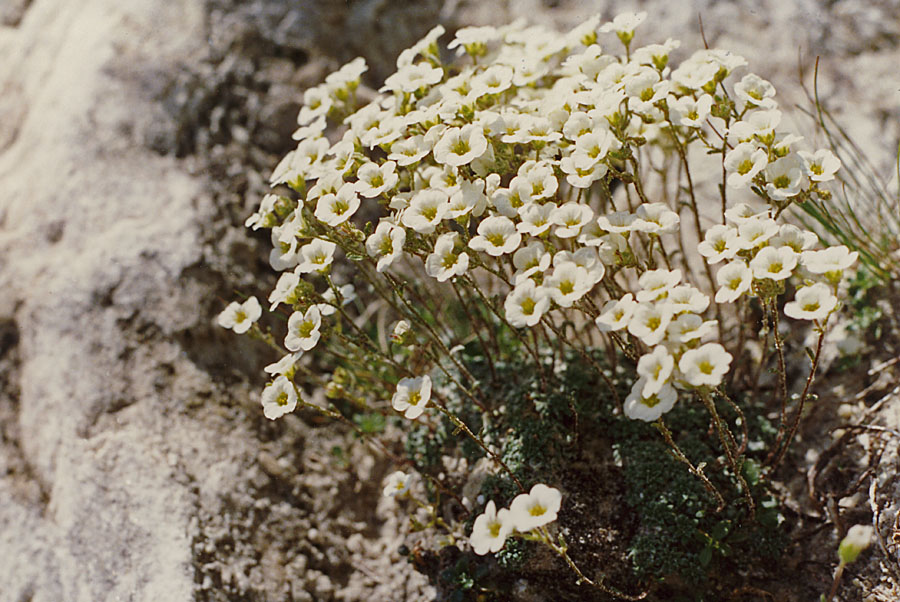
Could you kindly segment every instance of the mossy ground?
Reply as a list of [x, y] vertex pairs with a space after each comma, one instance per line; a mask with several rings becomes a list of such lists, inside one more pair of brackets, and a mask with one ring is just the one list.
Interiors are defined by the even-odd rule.
[[[464, 396], [451, 397], [451, 404], [472, 428], [497, 446], [505, 462], [527, 488], [540, 481], [562, 489], [563, 501], [556, 529], [567, 537], [571, 556], [591, 578], [605, 576], [607, 584], [633, 596], [650, 590], [650, 599], [718, 600], [722, 591], [732, 591], [750, 582], [745, 568], [767, 566], [772, 570], [787, 541], [787, 529], [778, 503], [758, 477], [759, 458], [749, 453], [743, 467], [757, 507], [753, 518], [723, 461], [718, 442], [703, 404], [686, 394], [665, 418], [679, 446], [695, 464], [706, 462], [706, 472], [729, 502], [719, 513], [714, 499], [698, 478], [672, 456], [654, 425], [627, 419], [617, 411], [614, 395], [595, 370], [603, 362], [598, 352], [590, 363], [575, 353], [561, 353], [541, 367], [527, 361], [495, 362], [492, 375], [483, 357], [472, 349], [465, 362], [479, 382], [477, 390], [493, 411], [484, 421]], [[416, 568], [429, 576], [447, 600], [559, 599], [604, 600], [610, 596], [586, 585], [576, 585], [576, 576], [564, 562], [534, 542], [510, 540], [502, 553], [480, 557], [452, 546], [411, 556]], [[471, 441], [454, 434], [454, 426], [445, 420], [434, 430], [418, 425], [407, 438], [407, 453], [420, 470], [437, 471], [442, 456], [465, 456], [471, 465], [482, 453]], [[503, 471], [484, 479], [480, 494], [502, 506], [508, 504], [519, 490]], [[746, 407], [751, 436], [761, 441], [774, 430], [758, 412]], [[622, 400], [631, 383], [608, 374]], [[723, 412], [733, 425], [736, 416]], [[466, 475], [454, 475], [463, 483]]]

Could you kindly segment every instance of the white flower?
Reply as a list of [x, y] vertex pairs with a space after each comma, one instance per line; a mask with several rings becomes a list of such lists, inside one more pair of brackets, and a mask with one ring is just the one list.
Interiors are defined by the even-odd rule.
[[803, 162], [803, 167], [806, 174], [810, 180], [818, 182], [825, 182], [834, 179], [834, 175], [841, 166], [840, 160], [828, 149], [819, 149], [814, 153], [810, 153], [806, 151], [797, 151]]
[[726, 154], [724, 161], [724, 166], [727, 173], [727, 185], [732, 188], [742, 188], [749, 185], [755, 176], [767, 166], [768, 160], [766, 151], [753, 142], [745, 142], [738, 145]]
[[378, 258], [376, 268], [379, 273], [383, 271], [398, 258], [402, 255], [404, 245], [406, 237], [406, 230], [387, 221], [381, 221], [373, 233], [366, 241], [366, 248], [370, 256]]
[[433, 150], [434, 159], [439, 163], [457, 167], [467, 165], [487, 151], [488, 142], [481, 127], [474, 124], [469, 124], [459, 128], [454, 127], [446, 129]]
[[396, 162], [398, 166], [403, 167], [415, 164], [427, 155], [431, 151], [431, 147], [422, 135], [415, 135], [410, 137], [401, 139], [396, 141], [391, 144], [390, 151], [388, 155], [388, 159]]
[[685, 313], [680, 315], [670, 323], [667, 329], [667, 338], [673, 342], [683, 344], [702, 338], [713, 333], [717, 324], [716, 320], [705, 321], [698, 315], [691, 313]]
[[717, 282], [720, 287], [716, 294], [715, 299], [716, 303], [728, 303], [733, 302], [739, 298], [743, 293], [749, 290], [752, 283], [753, 276], [753, 272], [742, 259], [733, 261], [719, 269], [716, 275]]
[[527, 246], [517, 249], [513, 256], [513, 264], [517, 271], [514, 276], [516, 285], [531, 277], [534, 273], [543, 273], [550, 266], [551, 256], [546, 250], [544, 244], [540, 241], [531, 241]]
[[773, 219], [766, 217], [755, 217], [743, 221], [738, 227], [738, 237], [734, 244], [740, 249], [752, 249], [761, 246], [780, 231], [778, 225]]
[[550, 221], [558, 226], [553, 233], [560, 238], [571, 238], [578, 235], [582, 227], [590, 221], [593, 217], [593, 210], [587, 205], [574, 202], [568, 202], [550, 212]]
[[302, 352], [296, 353], [288, 353], [276, 362], [268, 365], [264, 367], [264, 371], [268, 374], [273, 375], [282, 375], [286, 376], [293, 371], [294, 366], [296, 362], [301, 356]]
[[432, 383], [428, 375], [414, 378], [404, 378], [399, 381], [395, 392], [392, 398], [392, 407], [397, 411], [403, 413], [406, 418], [413, 420], [419, 417], [424, 411], [431, 397]]
[[597, 221], [600, 228], [609, 233], [623, 233], [630, 232], [633, 228], [636, 217], [632, 214], [626, 211], [621, 211], [598, 216]]
[[685, 96], [675, 99], [668, 103], [670, 111], [670, 118], [673, 124], [685, 127], [702, 127], [704, 121], [709, 114], [712, 106], [713, 100], [709, 94], [703, 94], [696, 100], [690, 96]]
[[321, 315], [320, 310], [315, 306], [310, 306], [305, 313], [295, 312], [291, 315], [288, 321], [288, 333], [285, 339], [284, 344], [287, 349], [291, 351], [307, 351], [313, 348], [317, 344], [320, 337]]
[[494, 64], [473, 78], [471, 82], [471, 88], [470, 97], [476, 99], [487, 94], [498, 94], [506, 90], [512, 85], [513, 69], [506, 65]]
[[427, 63], [419, 63], [401, 66], [394, 74], [386, 78], [384, 86], [378, 91], [382, 92], [386, 91], [412, 93], [421, 88], [433, 85], [441, 81], [444, 75], [444, 71], [439, 67], [434, 67]]
[[[767, 81], [754, 74], [751, 73], [744, 76], [734, 87], [736, 97], [745, 105], [749, 105], [765, 109], [772, 109], [777, 105], [773, 98], [776, 92], [774, 86]], [[738, 108], [742, 109], [743, 105]]]
[[625, 400], [623, 406], [624, 413], [628, 418], [650, 422], [657, 420], [660, 416], [673, 408], [678, 396], [676, 390], [669, 384], [664, 384], [656, 394], [645, 397], [641, 393], [645, 385], [645, 379], [641, 378], [633, 384], [631, 391]]
[[459, 188], [450, 198], [447, 212], [445, 217], [449, 219], [457, 219], [470, 213], [477, 217], [481, 216], [484, 212], [487, 206], [487, 196], [484, 194], [485, 182], [482, 178], [475, 181], [462, 180], [459, 184]]
[[426, 259], [426, 270], [427, 274], [440, 282], [444, 282], [452, 277], [464, 274], [468, 268], [469, 258], [468, 254], [457, 250], [459, 235], [454, 231], [440, 236], [435, 243], [434, 250]]
[[617, 15], [612, 22], [606, 23], [599, 28], [601, 33], [615, 32], [623, 44], [627, 46], [633, 38], [635, 28], [641, 24], [645, 19], [647, 15], [646, 11], [628, 12]]
[[603, 160], [611, 149], [617, 148], [618, 144], [613, 133], [605, 128], [588, 132], [578, 137], [575, 142], [575, 149], [572, 155], [574, 166], [579, 169], [591, 169], [599, 162]]
[[799, 193], [803, 182], [803, 172], [800, 161], [796, 155], [788, 155], [768, 164], [765, 169], [766, 183], [766, 191], [773, 200], [780, 201], [791, 198]]
[[666, 302], [660, 303], [647, 303], [639, 304], [628, 323], [628, 331], [649, 346], [655, 346], [663, 340], [668, 326], [673, 316], [671, 305]]
[[232, 302], [218, 315], [217, 320], [218, 325], [222, 327], [231, 329], [236, 333], [241, 334], [247, 332], [255, 321], [261, 316], [261, 308], [259, 302], [255, 296], [248, 299], [242, 303]]
[[824, 274], [830, 281], [839, 282], [844, 270], [852, 266], [856, 261], [859, 255], [857, 251], [850, 252], [846, 246], [840, 245], [821, 250], [813, 251], [806, 251], [801, 254], [801, 260], [805, 268], [810, 272], [816, 274]]
[[344, 222], [348, 219], [356, 212], [360, 205], [360, 200], [354, 189], [356, 187], [352, 184], [345, 184], [340, 189], [337, 194], [325, 194], [318, 199], [315, 212], [315, 217], [325, 224], [332, 226], [336, 226]]
[[595, 322], [600, 332], [616, 331], [626, 328], [637, 306], [631, 293], [627, 293], [621, 299], [608, 301], [603, 307]]
[[723, 377], [728, 371], [732, 357], [723, 346], [717, 343], [707, 343], [696, 349], [689, 350], [684, 353], [678, 363], [679, 370], [688, 384], [697, 387], [706, 385], [714, 387], [719, 385]]
[[680, 314], [687, 311], [698, 313], [702, 313], [709, 305], [710, 301], [709, 297], [691, 285], [679, 285], [668, 290], [667, 300], [672, 308], [674, 314]]
[[517, 231], [522, 234], [526, 234], [537, 237], [548, 231], [552, 224], [551, 216], [557, 208], [556, 203], [549, 203], [541, 204], [534, 202], [530, 202], [520, 208], [519, 213], [521, 220], [516, 226]]
[[316, 238], [299, 250], [300, 262], [295, 269], [295, 273], [302, 274], [316, 272], [324, 272], [333, 262], [334, 252], [336, 248], [336, 243]]
[[533, 326], [539, 322], [543, 314], [550, 308], [550, 297], [548, 291], [543, 287], [538, 287], [532, 279], [526, 279], [516, 285], [506, 298], [504, 305], [506, 319], [512, 326], [517, 328]]
[[645, 271], [639, 278], [638, 283], [642, 290], [638, 291], [636, 295], [637, 301], [641, 303], [655, 300], [665, 295], [668, 291], [681, 282], [682, 274], [681, 269], [676, 269], [671, 271], [664, 269], [651, 270]]
[[835, 309], [838, 300], [832, 292], [829, 286], [823, 283], [817, 283], [810, 286], [803, 287], [797, 290], [794, 301], [785, 304], [784, 313], [788, 316], [796, 319], [811, 320], [821, 320], [825, 318]]
[[759, 279], [783, 280], [789, 278], [798, 261], [798, 256], [794, 250], [789, 247], [777, 247], [767, 246], [760, 250], [748, 265], [753, 272], [754, 278]]
[[655, 234], [670, 233], [676, 231], [680, 220], [678, 214], [670, 210], [665, 203], [643, 203], [635, 211], [636, 218], [632, 226], [632, 230]]
[[548, 291], [553, 300], [561, 307], [570, 307], [590, 290], [594, 284], [586, 269], [572, 262], [565, 262], [555, 267], [551, 275], [544, 280], [544, 286]]
[[547, 524], [556, 520], [561, 504], [561, 491], [543, 484], [535, 484], [529, 493], [523, 493], [514, 498], [510, 506], [510, 519], [517, 530], [524, 533]]
[[502, 216], [493, 216], [484, 219], [479, 223], [476, 236], [469, 241], [469, 247], [477, 251], [483, 251], [492, 256], [497, 256], [514, 252], [518, 247], [521, 241], [521, 235], [516, 230], [516, 226], [509, 218]]
[[605, 176], [608, 171], [607, 165], [601, 162], [597, 162], [592, 166], [583, 169], [576, 167], [573, 156], [569, 155], [562, 158], [560, 162], [560, 168], [566, 175], [566, 180], [569, 185], [576, 188], [589, 188], [596, 181]]
[[674, 358], [664, 346], [656, 346], [651, 353], [643, 355], [639, 360], [637, 366], [637, 373], [645, 381], [640, 393], [643, 398], [648, 398], [658, 393], [666, 383], [671, 375], [674, 368]]
[[386, 497], [396, 497], [400, 498], [405, 497], [409, 493], [412, 480], [412, 475], [404, 473], [401, 469], [390, 474], [386, 479], [385, 485], [383, 489], [383, 495]]
[[423, 234], [431, 234], [442, 220], [449, 209], [449, 198], [445, 191], [434, 188], [428, 188], [415, 193], [407, 209], [403, 211], [401, 221], [403, 225]]
[[492, 499], [487, 505], [484, 512], [475, 519], [472, 532], [469, 541], [475, 553], [482, 556], [488, 552], [494, 553], [503, 548], [507, 537], [513, 529], [510, 510], [502, 508], [498, 513], [495, 504]]
[[568, 251], [559, 251], [553, 257], [553, 266], [556, 267], [565, 263], [573, 263], [583, 268], [587, 271], [588, 278], [591, 288], [596, 283], [600, 282], [605, 274], [605, 266], [600, 260], [599, 253], [595, 248], [589, 247], [583, 247], [574, 252]]
[[738, 203], [726, 210], [725, 215], [727, 221], [738, 226], [747, 221], [759, 217], [763, 217], [768, 213], [765, 209], [754, 207], [745, 203]]
[[300, 281], [300, 276], [293, 272], [284, 272], [279, 278], [275, 288], [269, 295], [268, 300], [271, 304], [270, 311], [274, 311], [277, 306], [281, 303], [293, 304], [297, 300], [293, 294]]
[[366, 163], [359, 167], [357, 171], [358, 182], [356, 184], [357, 193], [366, 198], [374, 198], [385, 192], [390, 190], [396, 185], [399, 180], [399, 176], [396, 172], [396, 163], [393, 161], [388, 161], [381, 165], [371, 162]]
[[780, 226], [779, 233], [768, 241], [771, 246], [783, 246], [790, 247], [794, 252], [799, 254], [809, 249], [817, 243], [818, 239], [815, 233], [803, 230], [791, 224], [784, 224]]
[[278, 377], [269, 385], [264, 389], [261, 398], [264, 414], [268, 419], [273, 420], [293, 411], [297, 404], [298, 398], [297, 393], [292, 383], [283, 375]]

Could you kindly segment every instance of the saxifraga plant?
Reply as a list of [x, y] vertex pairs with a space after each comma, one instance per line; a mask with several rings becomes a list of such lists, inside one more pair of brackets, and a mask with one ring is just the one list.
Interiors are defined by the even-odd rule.
[[[647, 15], [629, 12], [604, 25], [597, 16], [565, 34], [525, 25], [461, 28], [447, 46], [458, 58], [445, 63], [440, 51], [441, 26], [403, 53], [378, 94], [359, 85], [366, 63], [357, 58], [306, 92], [294, 137], [299, 145], [280, 162], [270, 180], [277, 192], [266, 196], [246, 226], [271, 230], [271, 266], [282, 272], [268, 306], [287, 321], [286, 335], [257, 325], [262, 309], [255, 298], [233, 303], [218, 316], [220, 325], [264, 339], [283, 355], [266, 369], [273, 379], [261, 394], [264, 414], [272, 420], [303, 406], [345, 423], [362, 437], [373, 438], [374, 414], [409, 423], [406, 461], [385, 449], [404, 468], [389, 476], [384, 494], [412, 500], [422, 509], [410, 528], [433, 534], [431, 546], [479, 555], [498, 553], [507, 567], [520, 567], [529, 546], [510, 545], [510, 537], [549, 549], [567, 565], [577, 584], [626, 599], [641, 599], [612, 584], [599, 566], [585, 570], [577, 555], [579, 534], [565, 524], [564, 494], [578, 497], [562, 468], [564, 458], [586, 458], [585, 445], [601, 441], [622, 466], [631, 492], [648, 487], [645, 497], [628, 497], [644, 526], [628, 545], [641, 579], [665, 579], [669, 570], [697, 582], [706, 566], [741, 543], [733, 533], [772, 528], [772, 504], [765, 487], [797, 432], [831, 317], [841, 305], [843, 275], [858, 257], [842, 245], [816, 251], [817, 235], [781, 220], [793, 205], [824, 202], [840, 162], [830, 150], [802, 150], [799, 136], [782, 130], [773, 85], [753, 73], [736, 76], [747, 61], [725, 50], [700, 49], [673, 69], [668, 60], [678, 41], [633, 47], [634, 30]], [[649, 544], [664, 505], [669, 516], [693, 512], [685, 524], [695, 541], [674, 538], [701, 566], [693, 572]], [[791, 340], [816, 333], [805, 377], [791, 383], [783, 324], [789, 319]], [[646, 459], [661, 452], [675, 482], [691, 490], [688, 506], [668, 503]], [[748, 398], [762, 391], [780, 411], [769, 436]], [[478, 592], [477, 576], [465, 564], [453, 579], [465, 591]], [[600, 50], [600, 35], [618, 38], [621, 53]], [[760, 376], [773, 366], [777, 377], [771, 389], [759, 389]], [[575, 375], [591, 384], [590, 395], [572, 393]], [[310, 401], [313, 388], [324, 389], [326, 405]], [[710, 424], [702, 441], [689, 431]], [[507, 395], [518, 380], [531, 389]], [[603, 437], [584, 435], [589, 424]]]

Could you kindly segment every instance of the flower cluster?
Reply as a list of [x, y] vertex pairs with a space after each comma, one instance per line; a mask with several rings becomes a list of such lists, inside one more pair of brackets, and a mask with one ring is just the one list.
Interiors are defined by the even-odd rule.
[[[567, 327], [584, 339], [607, 344], [636, 363], [633, 386], [621, 409], [631, 418], [653, 422], [672, 409], [680, 395], [704, 397], [721, 387], [741, 344], [726, 339], [722, 315], [736, 315], [754, 297], [768, 315], [779, 312], [779, 298], [792, 287], [797, 290], [782, 312], [822, 330], [838, 306], [842, 276], [858, 257], [842, 246], [817, 251], [815, 234], [779, 220], [791, 205], [829, 197], [824, 187], [841, 165], [831, 151], [800, 149], [802, 138], [783, 129], [773, 85], [751, 72], [738, 77], [747, 61], [725, 50], [701, 49], [673, 68], [668, 56], [680, 46], [675, 40], [633, 48], [634, 30], [647, 15], [629, 12], [604, 25], [592, 18], [565, 35], [525, 24], [460, 29], [447, 46], [459, 59], [443, 63], [437, 42], [445, 31], [439, 26], [397, 59], [397, 70], [365, 105], [357, 106], [364, 61], [356, 59], [307, 92], [294, 137], [299, 143], [276, 167], [270, 184], [294, 190], [291, 195], [267, 194], [246, 226], [271, 230], [270, 266], [283, 273], [269, 299], [271, 310], [289, 307], [283, 358], [266, 369], [274, 378], [261, 397], [266, 417], [275, 418], [294, 409], [300, 392], [295, 377], [305, 354], [327, 342], [380, 367], [369, 388], [409, 420], [417, 420], [433, 405], [450, 415], [432, 388], [431, 375], [462, 368], [450, 350], [458, 343], [442, 329], [440, 312], [406, 285], [421, 277], [425, 289], [485, 308], [537, 358], [540, 341], [568, 340]], [[476, 521], [471, 541], [477, 553], [498, 550], [512, 531], [526, 532], [555, 518], [561, 495], [540, 484], [501, 511], [491, 502]], [[369, 298], [379, 298], [403, 319], [389, 338], [369, 335], [353, 284]], [[689, 158], [694, 150], [719, 158], [719, 198], [696, 187]], [[259, 303], [230, 304], [218, 321], [243, 333], [260, 316]], [[335, 264], [342, 259], [356, 265], [354, 283], [341, 283]], [[605, 34], [614, 34], [625, 52], [609, 52], [599, 42]], [[407, 482], [397, 475], [389, 490], [404, 491]], [[698, 240], [695, 254], [684, 236]], [[336, 373], [329, 390], [341, 389]], [[409, 352], [417, 338], [427, 342]]]
[[561, 504], [561, 494], [559, 490], [543, 484], [535, 484], [528, 493], [523, 493], [514, 498], [509, 508], [497, 509], [493, 500], [488, 502], [483, 513], [476, 518], [469, 541], [476, 554], [483, 555], [489, 552], [495, 553], [502, 549], [508, 537], [516, 533], [524, 534], [540, 528], [556, 520]]

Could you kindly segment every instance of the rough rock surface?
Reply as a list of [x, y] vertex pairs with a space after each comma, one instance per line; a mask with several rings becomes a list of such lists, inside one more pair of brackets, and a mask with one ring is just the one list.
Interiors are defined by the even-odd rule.
[[[390, 72], [393, 56], [440, 20], [452, 26], [543, 17], [565, 28], [597, 9], [612, 17], [614, 2], [507, 0], [501, 2], [445, 1], [222, 0], [170, 2], [156, 0], [0, 0], [0, 585], [0, 602], [130, 600], [429, 600], [433, 592], [397, 553], [405, 518], [378, 495], [381, 477], [391, 468], [339, 429], [302, 414], [269, 424], [258, 409], [261, 366], [272, 359], [266, 348], [215, 328], [212, 317], [238, 292], [265, 294], [265, 238], [253, 238], [241, 227], [277, 158], [287, 150], [301, 91], [343, 61], [363, 53], [372, 65], [372, 84]], [[682, 38], [684, 50], [698, 47], [697, 14], [701, 12], [708, 42], [742, 54], [782, 92], [794, 88], [797, 56], [823, 56], [822, 90], [844, 115], [859, 115], [852, 132], [871, 143], [877, 157], [889, 157], [897, 132], [898, 3], [837, 1], [823, 8], [813, 0], [749, 2], [646, 2], [653, 25], [639, 35]]]

